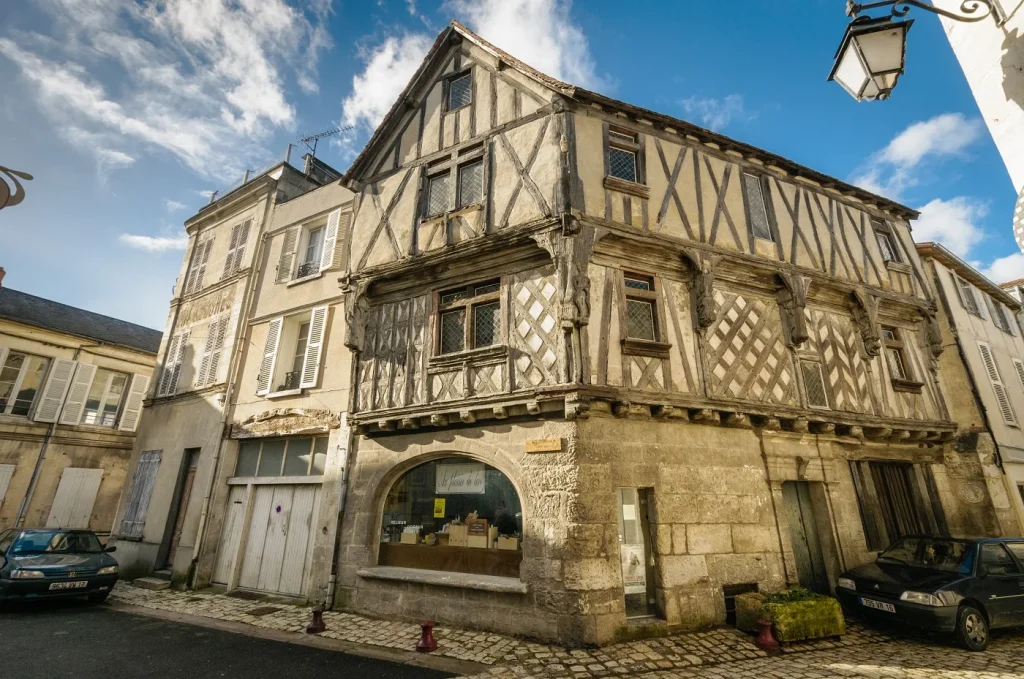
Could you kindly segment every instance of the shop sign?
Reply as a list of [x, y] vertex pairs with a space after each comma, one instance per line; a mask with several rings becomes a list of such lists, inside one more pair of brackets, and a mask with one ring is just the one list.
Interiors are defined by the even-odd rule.
[[436, 468], [436, 495], [463, 494], [485, 494], [485, 467], [483, 463], [457, 463], [455, 464], [438, 464]]
[[562, 449], [562, 438], [552, 438], [546, 439], [529, 440], [525, 442], [525, 450], [527, 453], [560, 452]]

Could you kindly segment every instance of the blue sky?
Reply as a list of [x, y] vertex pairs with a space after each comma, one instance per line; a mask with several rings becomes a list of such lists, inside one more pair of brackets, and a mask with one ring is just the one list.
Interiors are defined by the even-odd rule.
[[0, 3], [0, 165], [32, 173], [24, 204], [0, 212], [0, 261], [9, 287], [161, 329], [182, 256], [184, 220], [206, 203], [206, 194], [273, 160], [299, 134], [346, 123], [356, 126], [344, 139], [319, 147], [318, 156], [344, 170], [418, 64], [432, 40], [451, 18], [458, 18], [487, 39], [547, 73], [630, 102], [693, 121], [827, 173], [888, 195], [925, 213], [914, 227], [917, 240], [940, 240], [999, 280], [1024, 276], [1024, 258], [1012, 240], [1011, 225], [1015, 193], [937, 18], [920, 10], [909, 36], [907, 71], [891, 101], [858, 104], [826, 77], [846, 23], [842, 0], [615, 2], [608, 0], [386, 0], [357, 2], [318, 0], [39, 0], [32, 3]]

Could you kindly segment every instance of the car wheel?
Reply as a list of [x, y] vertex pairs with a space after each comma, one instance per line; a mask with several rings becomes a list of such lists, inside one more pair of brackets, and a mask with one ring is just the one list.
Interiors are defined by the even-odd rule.
[[987, 648], [989, 641], [989, 626], [983, 613], [973, 606], [961, 606], [958, 612], [956, 631], [957, 641], [970, 651], [983, 651]]
[[107, 599], [110, 591], [105, 591], [103, 592], [96, 592], [88, 594], [88, 602], [97, 604], [102, 603]]

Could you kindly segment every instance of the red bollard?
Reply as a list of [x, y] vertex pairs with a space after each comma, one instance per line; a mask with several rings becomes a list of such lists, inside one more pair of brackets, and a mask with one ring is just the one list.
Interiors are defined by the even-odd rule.
[[323, 612], [321, 608], [318, 607], [313, 609], [312, 614], [312, 621], [306, 628], [306, 634], [318, 634], [326, 630], [326, 626], [323, 619]]
[[772, 622], [765, 620], [757, 620], [760, 627], [760, 632], [755, 641], [755, 645], [770, 655], [778, 652], [780, 648], [779, 642], [774, 637], [772, 633]]
[[434, 625], [434, 621], [425, 621], [421, 623], [421, 638], [416, 646], [416, 651], [423, 653], [429, 653], [436, 650], [437, 645], [432, 632]]

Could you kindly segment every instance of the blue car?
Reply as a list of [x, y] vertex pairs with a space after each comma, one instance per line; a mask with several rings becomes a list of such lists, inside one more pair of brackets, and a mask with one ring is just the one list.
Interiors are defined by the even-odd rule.
[[118, 565], [110, 553], [116, 551], [114, 547], [104, 548], [94, 532], [81, 530], [34, 529], [9, 529], [0, 532], [0, 608], [9, 602], [84, 596], [98, 604], [106, 599], [118, 579]]
[[836, 594], [846, 612], [858, 614], [869, 620], [885, 620], [923, 629], [953, 634], [960, 644], [972, 651], [982, 651], [988, 646], [990, 629], [1024, 625], [1024, 538], [961, 539], [935, 536], [918, 535], [902, 537], [880, 554], [874, 562], [846, 571], [838, 580]]

